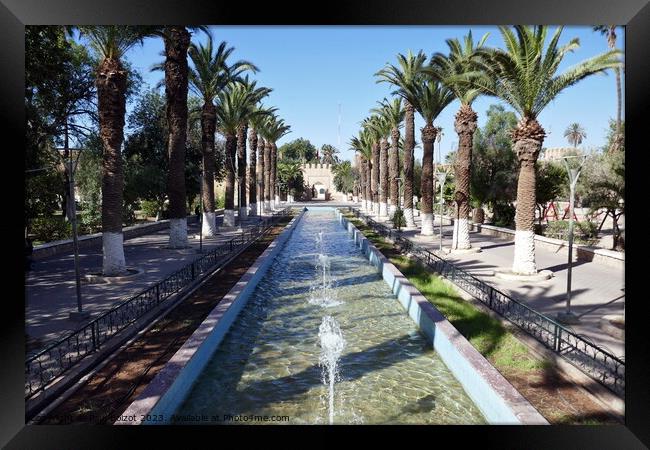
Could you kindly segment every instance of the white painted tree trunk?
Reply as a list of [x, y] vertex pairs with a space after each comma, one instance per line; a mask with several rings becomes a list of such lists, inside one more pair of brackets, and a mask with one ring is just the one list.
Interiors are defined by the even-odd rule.
[[225, 211], [224, 209], [223, 226], [226, 227], [234, 227], [235, 225], [235, 214], [234, 210], [230, 210], [226, 209]]
[[248, 206], [250, 207], [249, 214], [251, 216], [258, 216], [257, 203], [252, 203]]
[[203, 212], [202, 224], [202, 228], [201, 232], [203, 236], [208, 237], [215, 236], [217, 232], [216, 220], [214, 212]]
[[404, 211], [403, 209], [404, 213], [405, 223], [407, 228], [415, 228], [416, 225], [414, 219], [414, 212], [412, 208], [405, 208]]
[[168, 244], [170, 248], [184, 248], [188, 246], [187, 227], [187, 221], [184, 217], [183, 219], [173, 218], [175, 219], [170, 219], [169, 244]]
[[393, 217], [397, 209], [396, 206], [390, 203], [388, 205], [388, 213], [389, 217]]
[[266, 200], [264, 200], [263, 204], [264, 212], [267, 213], [270, 211], [270, 202]]
[[388, 216], [388, 212], [387, 203], [385, 202], [380, 202], [379, 205], [379, 216], [383, 218], [387, 218]]
[[471, 247], [469, 236], [469, 221], [466, 219], [457, 219], [454, 224], [454, 231], [452, 245], [452, 249], [470, 249]]
[[276, 195], [275, 198], [275, 206], [273, 207], [279, 207], [280, 203], [280, 199], [278, 195]]
[[356, 203], [354, 204], [358, 203], [358, 196], [353, 196], [353, 203]]
[[114, 276], [123, 274], [126, 270], [126, 266], [123, 245], [123, 233], [105, 232], [102, 234], [103, 256], [103, 264], [102, 273], [106, 276]]
[[423, 213], [422, 216], [422, 221], [421, 234], [427, 236], [433, 235], [434, 233], [434, 221], [433, 214], [431, 213]]
[[512, 267], [512, 271], [518, 274], [522, 274], [529, 275], [537, 273], [535, 258], [535, 251], [534, 232], [529, 230], [515, 230], [515, 237], [514, 262]]
[[240, 207], [238, 212], [239, 214], [240, 222], [247, 219], [248, 214], [247, 212], [247, 208], [245, 207]]
[[271, 199], [270, 202], [270, 209], [271, 211], [275, 209], [275, 205], [276, 205], [275, 199]]

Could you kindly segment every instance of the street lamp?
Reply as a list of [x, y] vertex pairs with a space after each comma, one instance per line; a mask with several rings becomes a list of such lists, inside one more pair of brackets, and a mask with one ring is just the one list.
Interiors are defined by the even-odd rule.
[[[73, 163], [72, 152], [68, 150], [68, 156], [69, 158], [67, 166], [64, 162], [64, 166], [67, 170], [69, 175], [69, 194], [71, 205], [71, 216], [74, 254], [75, 277], [77, 304], [77, 311], [69, 314], [70, 319], [79, 321], [89, 318], [90, 314], [82, 310], [82, 304], [81, 283], [79, 261], [79, 253], [77, 229], [76, 206], [74, 191], [74, 175], [79, 158], [80, 152], [78, 150], [77, 160]], [[66, 149], [67, 147], [67, 134], [66, 136]]]
[[442, 222], [443, 218], [443, 192], [445, 181], [448, 173], [444, 170], [440, 170], [436, 169], [435, 175], [437, 180], [440, 187], [440, 198], [439, 202], [440, 216], [440, 251], [442, 251], [443, 233], [443, 226]]
[[[568, 252], [567, 292], [566, 297], [566, 309], [564, 313], [558, 313], [557, 318], [559, 321], [570, 324], [579, 323], [579, 317], [570, 311], [571, 294], [572, 268], [573, 241], [574, 233], [574, 212], [575, 190], [580, 173], [586, 159], [586, 156], [567, 156], [563, 158], [566, 169], [569, 177], [570, 185], [569, 221]], [[573, 158], [580, 158], [578, 166], [572, 168], [568, 162]]]

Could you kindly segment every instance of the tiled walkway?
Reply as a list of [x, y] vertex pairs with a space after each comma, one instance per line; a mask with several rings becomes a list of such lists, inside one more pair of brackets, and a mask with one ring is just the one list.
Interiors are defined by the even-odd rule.
[[[188, 224], [189, 249], [175, 250], [165, 248], [168, 243], [168, 229], [124, 241], [124, 249], [127, 266], [144, 271], [129, 280], [103, 284], [94, 284], [84, 281], [83, 274], [101, 271], [102, 257], [101, 247], [80, 251], [79, 257], [82, 276], [82, 307], [93, 317], [162, 279], [200, 256], [199, 252], [198, 224]], [[73, 253], [57, 255], [33, 262], [31, 271], [26, 273], [25, 286], [25, 317], [28, 348], [38, 347], [76, 328], [75, 323], [69, 319], [69, 313], [77, 310], [74, 264]], [[203, 239], [203, 248], [204, 252], [242, 233], [236, 229], [225, 231], [220, 228], [217, 236]], [[260, 218], [250, 217], [245, 221], [244, 229], [256, 223]], [[217, 215], [217, 225], [221, 225], [223, 217]]]

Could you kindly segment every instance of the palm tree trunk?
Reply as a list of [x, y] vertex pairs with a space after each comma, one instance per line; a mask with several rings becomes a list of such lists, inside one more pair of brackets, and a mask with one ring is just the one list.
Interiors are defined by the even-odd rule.
[[380, 156], [379, 143], [375, 142], [372, 146], [372, 156], [371, 179], [372, 205], [374, 214], [379, 214], [379, 201], [380, 163]]
[[405, 101], [405, 131], [404, 154], [404, 216], [407, 229], [415, 227], [413, 208], [414, 160], [414, 154], [415, 140], [414, 131], [415, 127], [414, 122], [414, 107], [409, 102]]
[[432, 124], [428, 123], [421, 131], [423, 147], [422, 172], [421, 183], [421, 193], [422, 197], [421, 204], [422, 219], [421, 234], [426, 236], [433, 235], [434, 230], [433, 227], [433, 147], [437, 132], [436, 128]]
[[126, 72], [118, 59], [104, 59], [99, 67], [97, 74], [98, 109], [100, 133], [103, 144], [102, 187], [102, 215], [103, 275], [112, 276], [124, 273], [126, 268], [123, 245], [122, 222], [123, 192], [123, 165], [121, 151], [122, 144], [125, 112]]
[[360, 180], [360, 189], [359, 193], [362, 207], [363, 210], [367, 210], [367, 200], [365, 191], [366, 181], [366, 177], [365, 162], [363, 157], [358, 157], [359, 166], [358, 164], [359, 170]]
[[257, 194], [259, 198], [258, 201], [258, 211], [261, 216], [265, 211], [264, 201], [265, 185], [265, 163], [264, 152], [265, 144], [264, 140], [261, 136], [258, 138], [257, 149], [258, 156], [257, 159], [258, 164], [257, 173]]
[[386, 138], [382, 138], [380, 142], [380, 175], [379, 198], [380, 204], [379, 213], [380, 217], [387, 218], [388, 216], [388, 204], [389, 184], [388, 161], [388, 142]]
[[462, 105], [455, 118], [455, 130], [459, 137], [459, 144], [455, 167], [455, 196], [457, 216], [454, 225], [452, 244], [452, 249], [467, 249], [471, 248], [469, 237], [469, 224], [468, 224], [470, 209], [469, 203], [473, 136], [477, 126], [477, 114], [473, 110], [470, 105]]
[[398, 153], [399, 137], [399, 130], [395, 127], [391, 132], [391, 136], [392, 140], [389, 155], [389, 215], [393, 216], [396, 211], [399, 199], [399, 193], [398, 191], [399, 187], [397, 179], [399, 178], [399, 157]]
[[190, 44], [190, 34], [184, 26], [171, 26], [166, 28], [165, 47], [166, 60], [165, 65], [165, 86], [167, 101], [167, 118], [169, 130], [168, 150], [169, 156], [168, 188], [170, 224], [169, 243], [169, 248], [183, 248], [188, 245], [187, 234], [187, 222], [185, 176], [185, 150], [187, 131], [188, 108], [187, 104], [188, 88], [188, 74], [187, 51]]
[[621, 76], [620, 68], [616, 68], [615, 71], [616, 78], [617, 98], [617, 106], [616, 139], [615, 138], [616, 145], [616, 150], [621, 150], [624, 145], [624, 135], [622, 132], [622, 99]]
[[271, 176], [272, 179], [271, 184], [272, 188], [271, 193], [271, 198], [273, 199], [272, 204], [272, 208], [279, 207], [279, 196], [277, 192], [277, 147], [274, 141], [271, 146], [271, 163], [272, 167]]
[[247, 192], [246, 171], [246, 145], [247, 125], [245, 124], [238, 127], [237, 134], [237, 165], [238, 171], [239, 202], [238, 204], [240, 225], [247, 217], [247, 203], [246, 196]]
[[372, 211], [372, 163], [371, 159], [365, 159], [366, 183], [366, 187], [365, 189], [367, 202], [367, 211], [370, 212]]
[[513, 273], [529, 275], [537, 273], [535, 256], [534, 223], [536, 200], [535, 194], [536, 186], [536, 177], [535, 164], [542, 146], [545, 133], [537, 121], [531, 118], [523, 118], [513, 132], [514, 150], [517, 155], [520, 165], [517, 192], [517, 201], [515, 218], [516, 228], [515, 239], [514, 260], [512, 269]]
[[[622, 131], [622, 100], [621, 77], [620, 68], [615, 68], [617, 96], [617, 107], [616, 130], [616, 135], [613, 144], [613, 150], [617, 151], [623, 148], [624, 142], [624, 137]], [[616, 50], [616, 26], [610, 26], [607, 35], [608, 44], [611, 50]]]
[[257, 163], [257, 134], [255, 129], [251, 126], [249, 133], [250, 160], [249, 167], [249, 194], [250, 216], [257, 216], [257, 181], [256, 177]]
[[235, 161], [237, 146], [237, 139], [235, 135], [227, 134], [225, 147], [226, 153], [226, 180], [225, 199], [223, 223], [224, 227], [234, 227], [235, 225], [234, 205], [235, 185]]
[[205, 236], [214, 236], [217, 231], [215, 213], [214, 179], [215, 165], [215, 145], [216, 115], [216, 109], [211, 101], [205, 103], [203, 107], [201, 119], [202, 133], [202, 165], [203, 169], [202, 184], [202, 190], [203, 216], [201, 233]]
[[269, 212], [271, 209], [271, 196], [272, 192], [271, 187], [271, 143], [268, 141], [265, 142], [264, 159], [264, 184], [264, 205], [265, 211]]

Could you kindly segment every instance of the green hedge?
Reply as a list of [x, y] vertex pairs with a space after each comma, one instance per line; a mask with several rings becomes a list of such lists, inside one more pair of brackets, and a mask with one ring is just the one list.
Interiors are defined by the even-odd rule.
[[59, 216], [53, 216], [49, 217], [38, 217], [31, 220], [31, 232], [34, 236], [34, 240], [40, 242], [47, 242], [72, 238], [72, 226], [70, 222], [65, 221], [63, 217]]
[[[574, 221], [574, 240], [576, 243], [593, 244], [597, 239], [597, 226], [595, 223], [588, 221], [582, 221], [580, 222]], [[569, 232], [569, 220], [550, 221], [544, 231], [544, 236], [557, 239], [568, 240]]]

